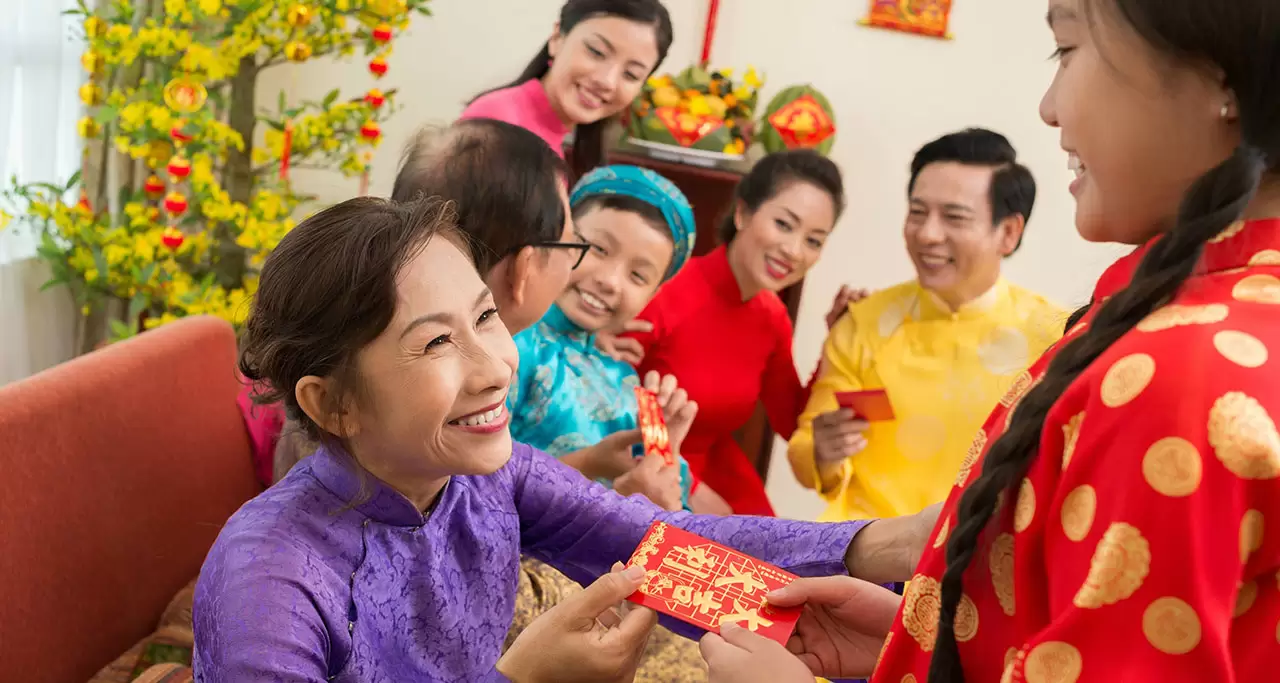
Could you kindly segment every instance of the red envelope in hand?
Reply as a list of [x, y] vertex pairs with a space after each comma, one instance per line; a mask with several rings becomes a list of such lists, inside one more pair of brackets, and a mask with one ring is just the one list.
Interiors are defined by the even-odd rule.
[[886, 392], [883, 388], [875, 390], [844, 392], [837, 392], [836, 397], [839, 407], [846, 409], [852, 409], [857, 417], [873, 422], [880, 421], [891, 421], [895, 419], [895, 414]]
[[641, 431], [646, 455], [655, 454], [659, 455], [667, 466], [676, 465], [676, 459], [670, 443], [669, 434], [656, 394], [638, 385], [634, 389], [638, 405], [638, 423]]
[[627, 600], [671, 616], [708, 631], [718, 632], [722, 624], [734, 623], [785, 645], [791, 634], [802, 611], [801, 607], [781, 608], [767, 604], [764, 597], [768, 592], [790, 584], [797, 576], [722, 545], [662, 522], [655, 522], [637, 548], [628, 564], [642, 566], [647, 572], [644, 582]]

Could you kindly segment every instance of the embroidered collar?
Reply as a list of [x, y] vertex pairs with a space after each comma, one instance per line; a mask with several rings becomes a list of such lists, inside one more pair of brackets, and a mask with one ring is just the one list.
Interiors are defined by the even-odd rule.
[[[1280, 265], [1280, 218], [1247, 221], [1238, 221], [1208, 242], [1197, 268], [1197, 273], [1210, 273], [1266, 265]], [[1095, 288], [1093, 301], [1100, 301], [1123, 289], [1132, 279], [1143, 257], [1163, 235], [1159, 235], [1118, 260], [1101, 275]]]
[[[353, 509], [376, 522], [393, 526], [414, 527], [425, 525], [427, 518], [409, 499], [384, 482], [358, 468], [353, 459], [345, 453], [336, 453], [326, 446], [322, 446], [318, 451], [304, 461], [318, 481], [346, 505], [358, 502]], [[433, 505], [433, 510], [441, 506], [452, 488], [447, 483]]]
[[540, 325], [545, 326], [548, 331], [571, 345], [587, 349], [594, 348], [594, 334], [583, 329], [567, 317], [558, 305], [553, 305], [540, 321]]

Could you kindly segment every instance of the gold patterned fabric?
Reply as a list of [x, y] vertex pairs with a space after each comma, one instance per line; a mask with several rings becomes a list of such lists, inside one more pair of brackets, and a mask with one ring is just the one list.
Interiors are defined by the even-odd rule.
[[[634, 682], [639, 683], [699, 683], [707, 680], [707, 668], [699, 652], [697, 642], [683, 638], [660, 626], [652, 632]], [[525, 558], [521, 563], [514, 621], [506, 639], [504, 651], [533, 620], [570, 595], [582, 590], [581, 586], [553, 568], [539, 561]]]
[[[1014, 683], [1074, 683], [1086, 681], [1276, 681], [1280, 652], [1280, 377], [1280, 268], [1280, 219], [1235, 225], [1206, 247], [1199, 269], [1172, 300], [1140, 322], [1079, 375], [1049, 410], [1037, 451], [1021, 478], [1013, 482], [982, 538], [964, 578], [955, 630], [966, 680]], [[1011, 387], [974, 442], [905, 597], [901, 615], [887, 641], [872, 683], [927, 680], [930, 659], [937, 645], [940, 580], [945, 568], [946, 535], [963, 525], [956, 507], [961, 492], [980, 476], [984, 454], [1008, 429], [1010, 414], [1038, 382], [1057, 350], [1089, 331], [1093, 311]], [[1146, 248], [1118, 261], [1101, 279], [1093, 300], [1104, 301], [1127, 283]]]

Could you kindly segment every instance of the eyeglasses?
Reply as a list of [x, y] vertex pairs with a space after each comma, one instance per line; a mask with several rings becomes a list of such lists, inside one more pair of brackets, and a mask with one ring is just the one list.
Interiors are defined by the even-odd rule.
[[530, 245], [539, 248], [578, 250], [578, 254], [576, 259], [571, 269], [575, 269], [581, 264], [585, 257], [592, 247], [591, 243], [581, 242], [543, 242]]

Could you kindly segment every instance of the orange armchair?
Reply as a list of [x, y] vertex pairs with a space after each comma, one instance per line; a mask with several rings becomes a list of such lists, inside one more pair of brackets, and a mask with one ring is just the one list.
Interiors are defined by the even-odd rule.
[[235, 398], [240, 387], [235, 371], [236, 340], [230, 325], [214, 318], [192, 318], [156, 329], [0, 389], [0, 630], [0, 670], [30, 683], [84, 681], [153, 631], [171, 598], [195, 577], [212, 542], [231, 513], [262, 489], [252, 469], [249, 439]]

